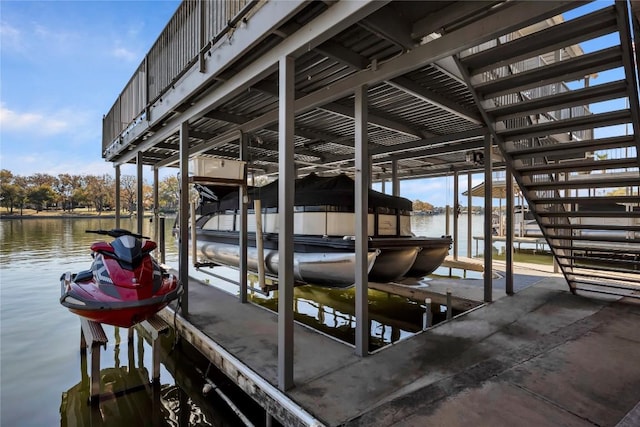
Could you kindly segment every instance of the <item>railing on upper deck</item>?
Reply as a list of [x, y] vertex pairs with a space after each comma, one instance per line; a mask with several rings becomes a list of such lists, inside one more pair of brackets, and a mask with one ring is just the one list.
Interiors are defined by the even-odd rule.
[[199, 55], [207, 51], [221, 38], [231, 31], [235, 26], [259, 1], [253, 0], [184, 0], [180, 5], [115, 102], [108, 113], [103, 119], [102, 153], [128, 128], [133, 126], [145, 119], [147, 107], [160, 98], [165, 91], [192, 66], [198, 62]]

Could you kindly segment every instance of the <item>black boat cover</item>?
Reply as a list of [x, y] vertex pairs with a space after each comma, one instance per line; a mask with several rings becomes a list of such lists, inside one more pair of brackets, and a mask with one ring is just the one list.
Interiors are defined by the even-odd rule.
[[[295, 193], [294, 206], [334, 206], [351, 211], [354, 209], [354, 201], [355, 183], [353, 179], [344, 174], [328, 177], [322, 177], [312, 173], [295, 181]], [[209, 213], [217, 211], [236, 210], [239, 206], [239, 192], [237, 188], [225, 186], [205, 185], [199, 184], [198, 188], [202, 194], [203, 187], [215, 194], [218, 198], [217, 202], [201, 194], [201, 214]], [[380, 208], [396, 209], [406, 211], [412, 211], [412, 202], [406, 198], [388, 195], [369, 188], [368, 195], [369, 208], [375, 209]], [[278, 206], [278, 180], [261, 187], [249, 187], [248, 192], [250, 204], [248, 208], [253, 209], [253, 200], [261, 200], [262, 208], [274, 208]]]

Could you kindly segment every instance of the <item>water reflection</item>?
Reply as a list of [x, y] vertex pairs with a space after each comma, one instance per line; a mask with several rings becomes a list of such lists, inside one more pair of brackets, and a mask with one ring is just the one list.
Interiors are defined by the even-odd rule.
[[[354, 345], [356, 321], [355, 314], [355, 288], [339, 289], [305, 285], [294, 288], [294, 316], [296, 320], [342, 341]], [[414, 335], [422, 330], [425, 305], [400, 296], [370, 289], [368, 302], [370, 340], [369, 341], [369, 351], [374, 351], [390, 344]], [[276, 290], [271, 297], [255, 293], [249, 296], [252, 302], [277, 312], [278, 306], [278, 294]], [[432, 303], [430, 309], [433, 314], [434, 324], [446, 319], [446, 308]]]
[[82, 351], [80, 361], [81, 381], [62, 394], [60, 409], [61, 427], [91, 426], [210, 426], [215, 424], [206, 414], [178, 385], [151, 381], [150, 371], [145, 365], [145, 341], [139, 336], [135, 345], [135, 335], [126, 340], [126, 364], [121, 364], [121, 342], [119, 328], [114, 328], [115, 344], [113, 356], [114, 365], [100, 370], [100, 397], [91, 402], [91, 380], [88, 369], [87, 351]]

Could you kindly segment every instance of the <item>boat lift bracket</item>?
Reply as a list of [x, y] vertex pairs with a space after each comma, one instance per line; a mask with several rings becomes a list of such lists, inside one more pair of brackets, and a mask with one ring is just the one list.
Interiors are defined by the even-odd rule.
[[100, 346], [106, 347], [108, 340], [103, 328], [101, 324], [84, 318], [80, 318], [81, 326], [81, 334], [80, 349], [82, 354], [86, 354], [87, 348], [91, 353], [91, 362], [90, 375], [91, 379], [90, 386], [90, 403], [99, 403], [100, 391]]
[[[100, 357], [101, 347], [106, 347], [108, 340], [107, 336], [101, 324], [81, 317], [81, 331], [80, 350], [82, 355], [85, 356], [88, 348], [91, 354], [90, 380], [90, 404], [97, 404], [101, 401], [100, 388]], [[158, 338], [169, 331], [169, 325], [158, 316], [154, 316], [142, 322], [136, 326], [142, 329], [151, 343], [153, 355], [152, 359], [153, 367], [152, 383], [159, 383], [160, 375], [160, 345]], [[132, 336], [133, 327], [129, 329], [130, 344]]]

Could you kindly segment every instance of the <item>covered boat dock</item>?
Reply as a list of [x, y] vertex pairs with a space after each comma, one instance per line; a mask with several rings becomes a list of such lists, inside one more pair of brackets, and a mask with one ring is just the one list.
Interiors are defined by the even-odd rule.
[[[445, 425], [450, 426], [484, 425], [555, 426], [615, 425], [629, 427], [637, 424], [640, 415], [640, 365], [627, 362], [640, 357], [640, 333], [636, 327], [640, 314], [638, 300], [572, 295], [566, 288], [563, 278], [548, 271], [523, 267], [516, 270], [517, 293], [512, 297], [504, 296], [504, 279], [496, 280], [495, 301], [421, 333], [377, 351], [363, 358], [356, 355], [353, 347], [299, 324], [294, 325], [295, 385], [285, 393], [277, 388], [278, 319], [276, 314], [249, 304], [238, 305], [236, 296], [194, 280], [189, 284], [192, 300], [189, 321], [167, 309], [160, 314], [166, 322], [176, 327], [179, 334], [199, 350], [283, 425], [292, 426], [324, 425], [331, 426]], [[483, 296], [482, 284], [477, 279], [475, 285], [461, 283], [455, 293], [476, 299]]]
[[[122, 164], [137, 164], [139, 225], [142, 229], [142, 166], [153, 166], [156, 200], [159, 168], [179, 168], [181, 195], [189, 194], [189, 162], [197, 156], [244, 161], [247, 175], [231, 183], [245, 187], [248, 177], [279, 176], [279, 307], [275, 317], [248, 303], [246, 260], [241, 263], [239, 297], [218, 294], [219, 290], [193, 285], [189, 276], [188, 197], [180, 197], [180, 280], [188, 287], [176, 326], [205, 352], [211, 341], [226, 349], [224, 358], [211, 354], [223, 371], [229, 360], [237, 360], [285, 405], [295, 401], [305, 425], [306, 414], [321, 423], [374, 425], [473, 422], [490, 413], [509, 424], [507, 405], [527, 412], [531, 424], [616, 424], [640, 399], [639, 372], [611, 349], [622, 348], [631, 361], [638, 353], [637, 306], [627, 300], [638, 297], [640, 244], [640, 136], [640, 112], [637, 68], [640, 6], [637, 1], [618, 1], [608, 4], [571, 1], [452, 1], [436, 2], [336, 1], [184, 1], [104, 118], [102, 149], [105, 160], [115, 164], [117, 192]], [[514, 180], [530, 207], [559, 266], [560, 274], [523, 290], [508, 250], [500, 292], [513, 297], [497, 299], [490, 238], [485, 240], [481, 308], [374, 354], [369, 353], [368, 289], [366, 265], [367, 190], [375, 182], [391, 182], [393, 195], [399, 195], [401, 179], [454, 176], [454, 208], [460, 206], [458, 182], [463, 175], [484, 174], [484, 207], [492, 206], [492, 180], [494, 171], [506, 171], [507, 206], [512, 208]], [[311, 172], [327, 174], [347, 172], [356, 179], [356, 219], [355, 348], [337, 344], [293, 322], [293, 179]], [[591, 229], [574, 218], [624, 218], [629, 237], [596, 238], [582, 232]], [[580, 201], [597, 198], [625, 206], [622, 212], [575, 210]], [[595, 263], [574, 247], [577, 241], [592, 254], [609, 254], [606, 265]], [[541, 372], [550, 384], [565, 383], [569, 389], [546, 390], [534, 376]], [[512, 249], [513, 221], [507, 208], [507, 247]], [[608, 36], [606, 47], [585, 50], [581, 46]], [[454, 259], [458, 257], [458, 221], [453, 221]], [[286, 425], [289, 419], [274, 407], [271, 415]], [[620, 230], [620, 225], [603, 221], [598, 229]], [[491, 217], [486, 216], [483, 235], [491, 234]], [[244, 204], [240, 232], [246, 231], [246, 208]], [[600, 396], [591, 378], [608, 389]], [[462, 419], [456, 417], [464, 407], [472, 409]], [[242, 386], [246, 377], [229, 375]], [[246, 238], [238, 243], [246, 250]]]

